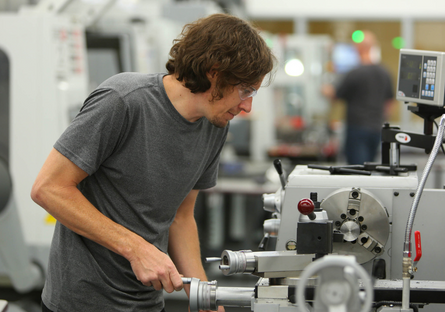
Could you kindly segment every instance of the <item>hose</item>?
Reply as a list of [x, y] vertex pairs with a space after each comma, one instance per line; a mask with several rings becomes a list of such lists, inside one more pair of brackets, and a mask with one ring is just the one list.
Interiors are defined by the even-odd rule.
[[423, 171], [421, 179], [417, 188], [407, 223], [403, 251], [402, 275], [403, 279], [402, 304], [402, 309], [409, 309], [410, 291], [411, 266], [411, 241], [412, 229], [419, 202], [427, 179], [438, 152], [443, 142], [443, 137], [445, 125], [445, 113], [441, 118], [433, 148], [431, 152], [424, 170]]
[[443, 140], [443, 136], [445, 124], [445, 113], [441, 118], [439, 126], [438, 131], [434, 144], [433, 148], [424, 170], [420, 181], [416, 191], [411, 210], [409, 216], [406, 228], [404, 248], [403, 253], [404, 257], [410, 257], [411, 243], [411, 237], [414, 220], [417, 210], [418, 204], [424, 188], [427, 179], [432, 166], [437, 155], [439, 149], [442, 144]]

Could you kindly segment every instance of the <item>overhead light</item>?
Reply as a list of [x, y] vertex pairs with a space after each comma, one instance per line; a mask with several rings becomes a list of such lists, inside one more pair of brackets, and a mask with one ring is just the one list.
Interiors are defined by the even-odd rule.
[[59, 81], [58, 84], [58, 88], [63, 91], [65, 91], [69, 89], [69, 83], [63, 80], [64, 81]]
[[359, 30], [357, 30], [353, 32], [352, 37], [353, 42], [357, 43], [361, 43], [364, 39], [365, 36], [363, 31]]
[[304, 72], [304, 66], [302, 62], [298, 59], [292, 59], [285, 63], [285, 68], [284, 68], [287, 75], [296, 77], [302, 75]]
[[396, 49], [400, 49], [404, 47], [405, 46], [405, 42], [403, 38], [399, 36], [400, 37], [396, 37], [392, 39], [392, 46]]

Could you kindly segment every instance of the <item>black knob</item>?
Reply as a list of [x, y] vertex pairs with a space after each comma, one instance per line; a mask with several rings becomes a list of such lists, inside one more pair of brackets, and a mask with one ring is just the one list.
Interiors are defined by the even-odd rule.
[[275, 168], [279, 175], [283, 174], [282, 166], [281, 161], [280, 159], [275, 159], [273, 162]]

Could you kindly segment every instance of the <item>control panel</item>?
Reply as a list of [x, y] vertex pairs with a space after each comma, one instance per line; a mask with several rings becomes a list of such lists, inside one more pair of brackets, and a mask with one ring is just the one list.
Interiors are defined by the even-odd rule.
[[401, 49], [400, 53], [397, 86], [397, 100], [424, 104], [442, 107], [444, 106], [445, 64], [445, 52], [428, 51], [405, 49]]

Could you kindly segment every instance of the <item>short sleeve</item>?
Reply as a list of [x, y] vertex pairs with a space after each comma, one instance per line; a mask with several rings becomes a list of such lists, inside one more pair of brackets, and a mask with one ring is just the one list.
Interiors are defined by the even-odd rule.
[[205, 189], [210, 188], [215, 186], [217, 182], [219, 166], [220, 159], [220, 155], [225, 143], [226, 139], [228, 133], [229, 125], [225, 129], [225, 134], [222, 136], [221, 141], [217, 142], [218, 146], [216, 148], [216, 152], [215, 156], [210, 162], [210, 163], [193, 188], [194, 189]]
[[116, 147], [122, 135], [122, 130], [125, 126], [126, 114], [126, 107], [123, 101], [115, 91], [108, 89], [97, 89], [87, 98], [81, 110], [69, 126], [54, 145], [53, 147], [90, 175], [94, 173], [113, 151]]

